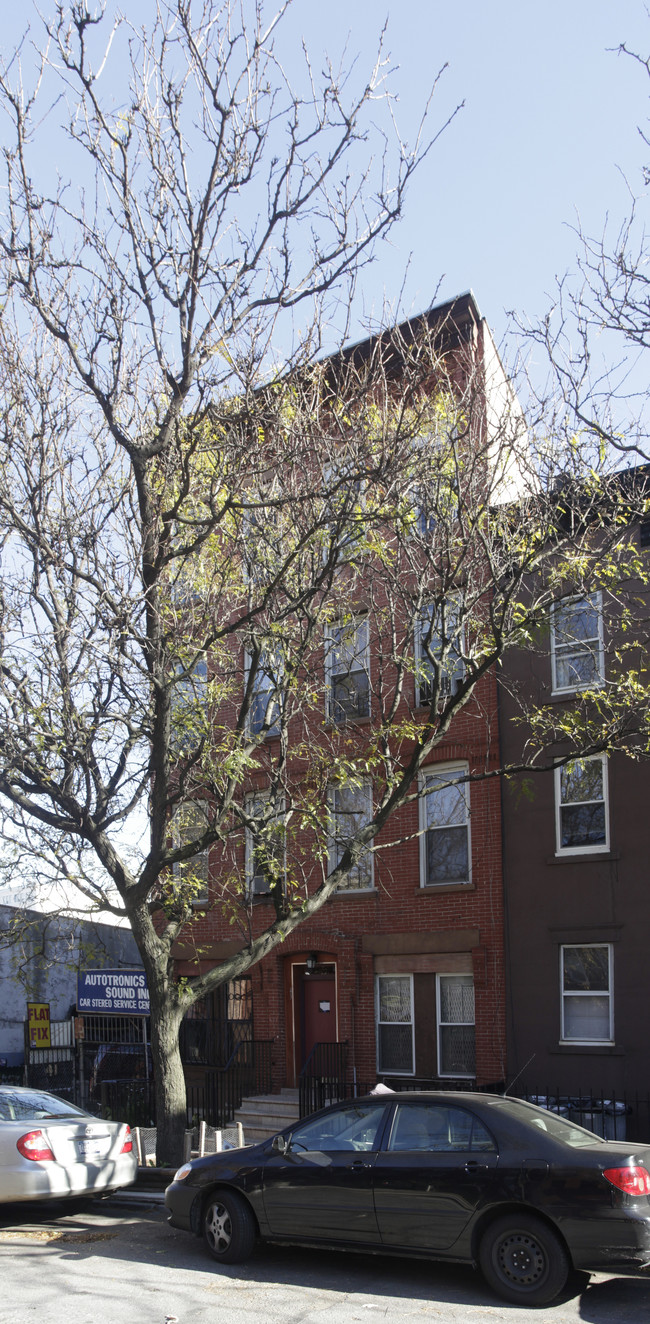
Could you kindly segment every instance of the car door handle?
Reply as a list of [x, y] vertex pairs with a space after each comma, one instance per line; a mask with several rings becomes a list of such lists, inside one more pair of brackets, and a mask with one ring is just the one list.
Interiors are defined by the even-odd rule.
[[476, 1161], [468, 1161], [465, 1165], [465, 1171], [469, 1174], [474, 1174], [480, 1172], [484, 1172], [488, 1170], [488, 1164], [481, 1164]]
[[351, 1164], [352, 1171], [358, 1171], [368, 1169], [371, 1165], [362, 1160], [358, 1159]]

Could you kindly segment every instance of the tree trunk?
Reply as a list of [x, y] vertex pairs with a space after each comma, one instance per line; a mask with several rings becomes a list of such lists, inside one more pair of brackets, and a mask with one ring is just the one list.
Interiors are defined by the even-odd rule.
[[183, 1142], [187, 1123], [186, 1100], [186, 1086], [179, 1045], [179, 1032], [181, 1013], [177, 1007], [170, 1007], [167, 998], [157, 996], [156, 991], [153, 987], [150, 991], [151, 1005], [151, 1042], [155, 1088], [157, 1125], [156, 1161], [159, 1166], [178, 1168], [183, 1159]]

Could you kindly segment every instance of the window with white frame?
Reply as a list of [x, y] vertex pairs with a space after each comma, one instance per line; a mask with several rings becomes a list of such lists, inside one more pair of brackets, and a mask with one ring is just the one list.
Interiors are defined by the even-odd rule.
[[[280, 715], [282, 670], [281, 657], [271, 652], [262, 652], [258, 658], [253, 680], [248, 717], [248, 729], [251, 735], [259, 735], [263, 733], [269, 736], [277, 735], [280, 731]], [[246, 667], [246, 681], [248, 684], [252, 662], [251, 653], [246, 653], [245, 661]]]
[[413, 1075], [415, 1067], [413, 1005], [413, 978], [412, 974], [400, 975], [391, 975], [376, 976], [377, 1071], [383, 1073]]
[[280, 511], [280, 487], [275, 476], [270, 482], [261, 485], [258, 492], [250, 491], [245, 494], [242, 512], [244, 553], [244, 573], [250, 584], [267, 584], [275, 578], [281, 569], [283, 556]]
[[269, 894], [276, 888], [284, 888], [285, 859], [284, 803], [278, 803], [273, 807], [269, 793], [257, 792], [246, 797], [245, 808], [251, 822], [246, 828], [245, 839], [245, 865], [247, 892], [250, 898]]
[[327, 686], [327, 706], [329, 719], [337, 723], [370, 716], [370, 684], [369, 621], [364, 616], [328, 626], [325, 641], [325, 655]]
[[437, 664], [439, 672], [438, 691], [441, 697], [446, 697], [453, 693], [457, 682], [463, 681], [464, 667], [462, 656], [464, 647], [462, 623], [460, 619], [460, 605], [457, 598], [450, 597], [436, 607], [430, 606], [425, 608], [416, 623], [416, 702], [421, 705], [430, 702], [434, 688], [434, 678]]
[[613, 1023], [613, 952], [610, 944], [566, 945], [561, 947], [561, 980], [562, 1014], [561, 1035], [562, 1041], [590, 1043], [612, 1043], [614, 1038]]
[[[204, 906], [208, 904], [209, 868], [209, 848], [207, 847], [185, 861], [174, 863], [173, 870], [175, 888], [195, 906]], [[205, 802], [198, 801], [185, 804], [176, 810], [172, 823], [174, 846], [183, 846], [195, 841], [199, 841], [209, 826], [208, 808]]]
[[338, 561], [345, 562], [352, 558], [365, 534], [365, 482], [358, 470], [358, 466], [352, 458], [347, 466], [344, 462], [325, 466], [323, 473], [326, 512], [329, 517], [328, 527], [329, 539], [323, 550], [326, 561], [335, 547]]
[[[372, 819], [373, 805], [372, 782], [364, 781], [358, 786], [332, 786], [329, 791], [331, 849], [329, 862], [331, 871], [338, 865], [350, 841]], [[370, 850], [366, 850], [339, 885], [338, 890], [366, 891], [373, 887], [373, 857]]]
[[471, 881], [470, 862], [470, 809], [469, 786], [463, 779], [468, 773], [467, 765], [454, 765], [428, 772], [421, 778], [420, 793], [421, 834], [420, 839], [420, 877], [422, 886], [465, 884]]
[[469, 974], [438, 974], [437, 979], [437, 999], [438, 1071], [440, 1076], [465, 1077], [474, 1077], [476, 1073], [475, 1064], [475, 1004], [473, 975]]
[[608, 848], [607, 777], [607, 762], [604, 755], [576, 759], [565, 765], [555, 769], [557, 852], [581, 852], [603, 850]]
[[600, 592], [580, 597], [567, 597], [554, 604], [551, 614], [551, 641], [552, 687], [554, 692], [575, 691], [598, 683], [604, 679], [604, 665], [602, 601]]
[[206, 655], [202, 654], [196, 657], [192, 665], [186, 670], [179, 663], [171, 694], [171, 749], [177, 755], [188, 755], [208, 734], [207, 700], [208, 672]]

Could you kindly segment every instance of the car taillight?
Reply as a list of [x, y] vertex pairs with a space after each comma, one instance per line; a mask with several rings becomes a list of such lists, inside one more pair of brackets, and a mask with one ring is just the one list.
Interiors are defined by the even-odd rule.
[[41, 1130], [36, 1130], [27, 1133], [19, 1138], [15, 1145], [24, 1158], [35, 1161], [54, 1161], [54, 1155]]
[[133, 1149], [133, 1141], [130, 1127], [127, 1124], [125, 1139], [120, 1153], [130, 1153]]
[[603, 1171], [604, 1177], [614, 1186], [632, 1196], [645, 1196], [650, 1195], [650, 1173], [644, 1166], [638, 1165], [607, 1169]]

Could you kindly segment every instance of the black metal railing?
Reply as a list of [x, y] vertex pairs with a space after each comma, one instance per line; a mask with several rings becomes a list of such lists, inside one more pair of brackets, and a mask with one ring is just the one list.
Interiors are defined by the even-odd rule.
[[129, 1079], [104, 1082], [99, 1085], [99, 1098], [90, 1104], [93, 1112], [97, 1106], [101, 1116], [108, 1120], [126, 1122], [132, 1127], [136, 1126], [148, 1128], [156, 1125], [156, 1109], [154, 1084], [152, 1080], [138, 1079]]
[[[577, 1088], [570, 1094], [556, 1087], [535, 1091], [515, 1088], [507, 1094], [549, 1109], [604, 1138], [650, 1144], [650, 1095], [636, 1093]], [[377, 1077], [370, 1081], [345, 1079], [345, 1070], [337, 1077], [335, 1073], [307, 1074], [308, 1062], [300, 1079], [300, 1116], [304, 1117], [331, 1103], [361, 1097], [370, 1093], [377, 1085]], [[429, 1090], [462, 1092], [479, 1090], [486, 1093], [504, 1094], [504, 1087], [502, 1082], [478, 1085], [474, 1081], [407, 1077], [392, 1077], [384, 1075], [381, 1082], [395, 1092]]]
[[225, 1066], [206, 1069], [202, 1083], [187, 1085], [187, 1103], [188, 1123], [192, 1125], [201, 1120], [214, 1127], [224, 1127], [230, 1122], [245, 1096], [263, 1094], [271, 1091], [271, 1055], [272, 1041], [247, 1040], [237, 1044]]
[[632, 1092], [619, 1092], [577, 1088], [571, 1095], [556, 1087], [538, 1092], [533, 1092], [517, 1089], [512, 1090], [513, 1097], [521, 1098], [549, 1109], [606, 1139], [650, 1143], [650, 1096]]
[[316, 1042], [299, 1076], [299, 1099], [300, 1117], [306, 1116], [329, 1104], [349, 1097], [347, 1077], [348, 1045], [347, 1041], [339, 1042]]

